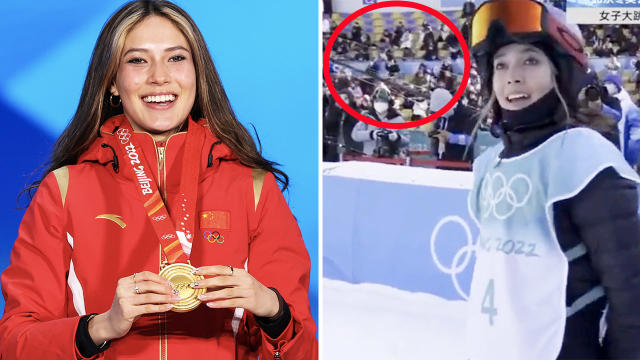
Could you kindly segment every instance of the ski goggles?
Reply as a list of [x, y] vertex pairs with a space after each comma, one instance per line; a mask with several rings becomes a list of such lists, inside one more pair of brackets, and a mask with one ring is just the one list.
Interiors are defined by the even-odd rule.
[[494, 21], [500, 21], [509, 35], [526, 41], [547, 36], [551, 37], [559, 48], [572, 57], [583, 67], [587, 67], [587, 57], [584, 52], [584, 48], [579, 38], [569, 30], [567, 26], [552, 15], [543, 4], [532, 0], [494, 0], [485, 2], [478, 7], [473, 16], [471, 23], [470, 45], [473, 51], [479, 53], [493, 51], [498, 49], [491, 49], [489, 28]]

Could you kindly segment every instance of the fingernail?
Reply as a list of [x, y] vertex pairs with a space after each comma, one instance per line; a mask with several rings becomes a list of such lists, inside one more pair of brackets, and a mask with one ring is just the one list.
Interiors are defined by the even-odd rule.
[[202, 300], [206, 300], [207, 298], [207, 296], [203, 294], [202, 294], [198, 296], [198, 299]]
[[194, 282], [190, 284], [191, 289], [192, 288], [195, 288], [199, 286], [199, 283], [198, 282]]
[[179, 301], [184, 300], [179, 296], [172, 296], [172, 300], [177, 301]]
[[166, 309], [169, 310], [174, 309], [172, 308], [176, 308], [177, 307], [172, 304], [168, 304], [167, 306], [166, 304]]
[[206, 306], [210, 307], [211, 308], [215, 307], [215, 302], [209, 302], [205, 304], [207, 305]]
[[193, 270], [192, 269], [192, 274], [198, 274], [200, 270], [201, 269], [197, 268]]
[[168, 281], [168, 285], [172, 287], [173, 288], [174, 288], [174, 284], [170, 281]]

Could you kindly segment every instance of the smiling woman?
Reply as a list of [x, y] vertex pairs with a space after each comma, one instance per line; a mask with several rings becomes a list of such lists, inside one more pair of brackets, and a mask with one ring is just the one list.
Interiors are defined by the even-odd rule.
[[156, 141], [165, 140], [182, 126], [193, 106], [196, 94], [196, 76], [193, 58], [188, 42], [177, 27], [168, 19], [158, 16], [149, 16], [133, 28], [126, 38], [122, 56], [115, 81], [110, 88], [112, 96], [120, 98], [125, 113], [135, 131], [145, 131], [151, 133]]
[[0, 323], [0, 359], [87, 358], [103, 353], [104, 359], [201, 357], [215, 353], [218, 359], [317, 359], [317, 344], [308, 296], [310, 261], [299, 230], [277, 183], [286, 189], [289, 177], [261, 155], [247, 130], [235, 118], [202, 35], [188, 14], [169, 1], [140, 0], [126, 4], [107, 21], [97, 41], [76, 114], [57, 142], [47, 174], [30, 188], [38, 188], [21, 224], [10, 265], [0, 278], [7, 305]]
[[541, 50], [531, 45], [514, 43], [500, 48], [494, 56], [493, 88], [500, 107], [509, 110], [519, 110], [526, 107], [540, 99], [553, 88], [553, 81], [554, 71], [551, 63]]

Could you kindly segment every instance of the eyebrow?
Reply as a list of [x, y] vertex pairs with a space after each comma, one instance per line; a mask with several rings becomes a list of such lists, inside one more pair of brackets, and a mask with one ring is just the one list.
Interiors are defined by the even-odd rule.
[[[191, 52], [188, 49], [183, 46], [179, 45], [175, 46], [173, 46], [165, 49], [164, 51], [167, 52], [171, 52], [177, 50], [183, 50], [189, 53]], [[128, 53], [133, 52], [149, 52], [149, 50], [145, 48], [130, 48], [121, 56], [125, 57]]]
[[[525, 49], [520, 52], [523, 53], [529, 53], [540, 54], [541, 51], [533, 47], [526, 47]], [[507, 55], [503, 52], [495, 56], [494, 55], [494, 60], [503, 57]]]

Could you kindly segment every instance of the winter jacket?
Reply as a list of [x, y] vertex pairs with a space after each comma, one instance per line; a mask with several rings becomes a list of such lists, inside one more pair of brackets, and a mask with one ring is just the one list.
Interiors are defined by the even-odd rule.
[[[376, 148], [383, 145], [381, 140], [376, 138], [374, 132], [377, 130], [382, 130], [382, 128], [359, 121], [353, 128], [351, 132], [351, 138], [356, 142], [361, 142], [363, 145], [363, 152], [367, 155], [373, 155]], [[400, 123], [404, 122], [402, 116], [394, 109], [390, 107], [385, 119], [380, 119], [372, 108], [364, 112], [364, 115], [375, 120], [393, 123]], [[408, 137], [400, 132], [392, 130], [397, 132], [398, 136], [396, 140], [392, 142], [398, 149], [408, 145], [409, 141]]]
[[628, 93], [625, 89], [621, 88], [619, 93], [614, 96], [620, 100], [622, 121], [624, 121], [624, 125], [621, 131], [621, 145], [623, 145], [623, 150], [625, 158], [630, 165], [634, 166], [638, 164], [640, 155], [640, 109], [636, 106]]
[[[442, 117], [437, 125], [441, 125], [444, 127], [438, 129], [449, 131], [453, 135], [446, 144], [444, 153], [441, 160], [462, 161], [468, 161], [469, 159], [473, 159], [473, 149], [472, 149], [466, 145], [464, 137], [470, 137], [474, 127], [475, 123], [474, 115], [471, 109], [459, 103], [455, 108], [454, 113], [447, 118]], [[462, 144], [454, 142], [454, 135], [456, 140], [462, 137]], [[465, 157], [465, 152], [467, 153]]]
[[[23, 219], [12, 252], [10, 265], [0, 278], [6, 303], [4, 316], [0, 320], [0, 359], [62, 359], [81, 358], [74, 340], [80, 317], [85, 314], [106, 312], [111, 307], [118, 279], [143, 271], [159, 272], [162, 254], [158, 239], [137, 196], [133, 175], [118, 166], [127, 158], [117, 145], [116, 127], [127, 118], [122, 115], [106, 120], [100, 131], [100, 135], [75, 164], [48, 174], [42, 182]], [[316, 326], [311, 316], [308, 295], [310, 260], [296, 222], [272, 174], [241, 165], [229, 148], [208, 131], [201, 153], [196, 228], [190, 260], [192, 266], [225, 265], [248, 269], [249, 273], [265, 286], [277, 288], [290, 308], [291, 321], [279, 338], [272, 339], [258, 326], [253, 315], [242, 309], [211, 309], [202, 304], [191, 312], [154, 314], [139, 317], [127, 335], [113, 341], [107, 350], [96, 357], [102, 359], [177, 359], [211, 357], [218, 359], [306, 359], [317, 359]], [[134, 138], [151, 167], [149, 176], [157, 180], [169, 212], [176, 209], [186, 132], [177, 133], [168, 139], [163, 151], [158, 150], [150, 134], [135, 132]], [[206, 121], [201, 120], [189, 126], [206, 126]], [[221, 235], [214, 239], [209, 235], [216, 232]]]
[[[565, 252], [581, 244], [587, 248], [587, 253], [569, 262], [566, 296], [567, 307], [595, 286], [600, 285], [604, 287], [606, 296], [589, 304], [566, 319], [563, 343], [558, 359], [640, 359], [640, 314], [635, 310], [637, 301], [640, 296], [640, 221], [638, 217], [638, 191], [633, 181], [623, 178], [613, 168], [606, 168], [595, 177], [574, 197], [553, 203], [553, 225], [561, 250]], [[567, 128], [562, 124], [553, 124], [524, 132], [503, 134], [505, 147], [502, 157], [510, 158], [522, 155], [534, 149], [550, 137]], [[605, 313], [607, 326], [605, 331]]]

